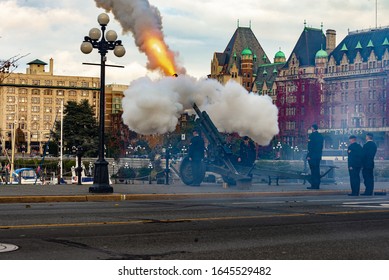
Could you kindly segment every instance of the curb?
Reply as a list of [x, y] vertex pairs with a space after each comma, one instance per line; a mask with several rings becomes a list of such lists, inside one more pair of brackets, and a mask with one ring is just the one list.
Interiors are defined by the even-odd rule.
[[263, 196], [263, 197], [280, 196], [300, 196], [323, 195], [343, 195], [349, 192], [344, 190], [322, 190], [318, 191], [310, 191], [276, 192], [253, 192], [231, 193], [193, 193], [171, 194], [115, 194], [93, 195], [48, 195], [26, 196], [0, 196], [0, 204], [5, 203], [39, 203], [62, 202], [91, 202], [114, 201], [131, 201], [154, 200], [164, 200], [185, 199], [208, 198], [245, 198]]

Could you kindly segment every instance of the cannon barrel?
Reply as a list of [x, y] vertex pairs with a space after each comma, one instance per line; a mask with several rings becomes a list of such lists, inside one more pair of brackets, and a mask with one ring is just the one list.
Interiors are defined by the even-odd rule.
[[231, 182], [240, 181], [251, 181], [251, 177], [245, 172], [245, 174], [241, 174], [235, 167], [231, 161], [231, 157], [233, 154], [231, 150], [224, 139], [221, 135], [209, 116], [206, 111], [201, 111], [194, 102], [193, 107], [198, 117], [197, 121], [201, 127], [203, 132], [208, 140], [210, 145], [208, 147], [208, 157], [207, 161], [206, 170], [217, 173], [223, 176], [223, 180]]
[[207, 112], [203, 111], [201, 112], [197, 105], [194, 102], [193, 107], [198, 117], [198, 121], [203, 131], [203, 132], [210, 143], [210, 144], [219, 149], [222, 150], [223, 156], [223, 157], [232, 155], [232, 153], [231, 149], [227, 146], [226, 142], [221, 136], [219, 132], [207, 113]]

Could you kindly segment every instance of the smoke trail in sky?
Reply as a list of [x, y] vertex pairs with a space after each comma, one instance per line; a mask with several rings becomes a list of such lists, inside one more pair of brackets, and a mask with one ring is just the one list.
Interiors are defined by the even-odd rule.
[[187, 110], [191, 110], [194, 102], [199, 106], [201, 110], [206, 110], [220, 132], [237, 132], [242, 136], [247, 135], [260, 145], [268, 145], [274, 135], [278, 134], [278, 109], [272, 102], [271, 98], [267, 96], [261, 96], [248, 92], [240, 85], [235, 82], [230, 82], [223, 86], [218, 81], [205, 79], [199, 80], [185, 75], [181, 75], [176, 78], [172, 77], [166, 77], [154, 82], [146, 77], [132, 82], [123, 99], [123, 121], [132, 130], [141, 134], [161, 134], [175, 130], [180, 114]]
[[140, 51], [145, 53], [149, 59], [148, 68], [153, 70], [160, 69], [167, 77], [154, 81], [146, 77], [132, 82], [123, 99], [123, 121], [132, 130], [141, 134], [162, 134], [175, 130], [179, 116], [187, 110], [192, 110], [193, 103], [197, 104], [201, 110], [206, 110], [220, 132], [238, 132], [241, 136], [247, 135], [259, 144], [266, 146], [279, 131], [278, 126], [278, 109], [272, 103], [271, 99], [267, 96], [260, 96], [247, 92], [242, 86], [232, 81], [223, 86], [217, 81], [204, 79], [198, 80], [186, 75], [180, 75], [176, 78], [171, 76], [176, 73], [181, 74], [185, 73], [185, 69], [178, 66], [176, 62], [176, 54], [169, 49], [164, 39], [161, 16], [157, 8], [149, 4], [148, 0], [96, 0], [97, 6], [112, 12], [122, 26], [124, 32], [131, 32]]
[[151, 5], [147, 0], [95, 0], [97, 6], [113, 13], [115, 17], [120, 23], [123, 29], [123, 32], [131, 32], [135, 38], [135, 42], [141, 52], [145, 53], [148, 59], [148, 63], [147, 68], [151, 70], [159, 69], [166, 75], [170, 76], [176, 73], [182, 74], [185, 73], [185, 69], [179, 66], [176, 62], [177, 53], [173, 52], [166, 43], [164, 38], [162, 22], [161, 16], [159, 11], [156, 7]]

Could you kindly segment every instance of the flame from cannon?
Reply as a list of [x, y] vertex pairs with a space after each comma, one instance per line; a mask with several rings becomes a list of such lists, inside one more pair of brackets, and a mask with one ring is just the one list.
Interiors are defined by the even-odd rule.
[[98, 7], [104, 8], [107, 12], [112, 12], [121, 25], [124, 33], [131, 32], [133, 35], [137, 46], [141, 52], [145, 53], [148, 59], [147, 68], [151, 70], [161, 70], [165, 75], [170, 76], [176, 73], [182, 74], [186, 73], [185, 69], [177, 65], [176, 60], [177, 53], [172, 51], [166, 43], [162, 29], [162, 19], [159, 10], [154, 6], [150, 5], [149, 0], [95, 0]]
[[162, 70], [164, 74], [170, 76], [176, 73], [176, 70], [174, 64], [174, 58], [169, 51], [168, 47], [163, 41], [156, 37], [155, 37], [150, 36], [145, 42], [145, 48], [147, 56], [150, 57], [150, 60], [154, 61], [157, 66]]

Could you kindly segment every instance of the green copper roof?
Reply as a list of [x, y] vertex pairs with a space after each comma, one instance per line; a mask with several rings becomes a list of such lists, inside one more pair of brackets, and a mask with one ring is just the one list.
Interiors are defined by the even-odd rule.
[[356, 45], [355, 49], [362, 49], [362, 45], [361, 45], [360, 41], [358, 41], [357, 46]]
[[367, 46], [368, 47], [374, 47], [372, 40], [369, 40], [369, 42]]
[[341, 49], [341, 51], [348, 51], [348, 49], [345, 43], [344, 43]]
[[285, 55], [281, 50], [279, 51], [275, 54], [275, 58], [285, 58]]
[[245, 48], [242, 52], [241, 54], [244, 55], [252, 55], [252, 51], [248, 48]]
[[327, 58], [328, 56], [327, 52], [324, 50], [322, 49], [317, 52], [315, 57], [318, 58]]
[[385, 46], [389, 46], [389, 42], [386, 36], [385, 40], [382, 45]]
[[236, 57], [236, 52], [234, 52], [233, 56]]
[[38, 59], [35, 59], [35, 60], [28, 63], [27, 62], [28, 65], [35, 64], [42, 65], [46, 65], [48, 64]]
[[275, 74], [279, 73], [278, 72], [276, 68], [275, 66], [273, 72]]
[[267, 75], [268, 74], [266, 68], [265, 70], [264, 68], [263, 75]]

